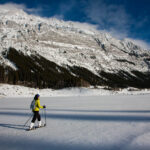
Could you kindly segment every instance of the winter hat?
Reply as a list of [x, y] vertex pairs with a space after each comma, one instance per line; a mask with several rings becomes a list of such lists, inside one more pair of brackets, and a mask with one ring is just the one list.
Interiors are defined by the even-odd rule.
[[36, 101], [40, 95], [38, 94], [36, 94], [34, 98]]

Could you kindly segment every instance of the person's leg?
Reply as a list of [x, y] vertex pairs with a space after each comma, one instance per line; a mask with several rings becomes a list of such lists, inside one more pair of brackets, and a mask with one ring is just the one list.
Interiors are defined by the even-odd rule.
[[36, 117], [37, 119], [37, 115], [36, 111], [33, 112], [34, 114], [31, 122], [34, 123], [35, 123]]
[[37, 117], [38, 121], [41, 121], [41, 117], [38, 111], [37, 113]]
[[37, 115], [38, 123], [38, 127], [41, 127], [42, 123], [41, 121], [41, 117], [39, 113], [39, 111]]
[[31, 129], [35, 126], [34, 125], [36, 118], [36, 113], [37, 112], [33, 111], [34, 114], [29, 128]]

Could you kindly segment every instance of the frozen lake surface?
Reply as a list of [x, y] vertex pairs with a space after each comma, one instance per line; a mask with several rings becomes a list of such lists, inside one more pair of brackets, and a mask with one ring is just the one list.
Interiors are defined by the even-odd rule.
[[[31, 115], [31, 111], [29, 107], [32, 98], [0, 98], [0, 148], [3, 150], [28, 150], [26, 149], [35, 150], [40, 149], [47, 150], [51, 149], [52, 150], [107, 150], [150, 150], [150, 97], [149, 93], [144, 95], [120, 95], [102, 96], [64, 97], [57, 97], [41, 98], [41, 105], [46, 105], [47, 107], [46, 111], [47, 115], [47, 126], [33, 131], [27, 132], [23, 125], [28, 119]], [[43, 109], [40, 111], [43, 120], [41, 121], [45, 122], [44, 113]]]

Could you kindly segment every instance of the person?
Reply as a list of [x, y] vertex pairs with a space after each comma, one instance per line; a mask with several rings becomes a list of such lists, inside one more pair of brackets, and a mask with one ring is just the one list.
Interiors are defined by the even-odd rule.
[[33, 112], [33, 116], [29, 129], [30, 130], [34, 128], [34, 124], [37, 118], [38, 122], [38, 127], [41, 127], [42, 126], [41, 117], [39, 113], [39, 110], [47, 107], [45, 105], [41, 106], [40, 103], [40, 95], [38, 94], [36, 94], [33, 101], [34, 101], [34, 106], [32, 110]]

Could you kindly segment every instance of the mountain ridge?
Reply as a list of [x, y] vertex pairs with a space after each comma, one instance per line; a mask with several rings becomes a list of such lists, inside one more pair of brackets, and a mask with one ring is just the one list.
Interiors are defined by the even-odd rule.
[[[29, 15], [21, 10], [19, 12], [17, 8], [16, 10], [4, 11], [3, 8], [0, 12], [0, 29], [1, 33], [0, 38], [0, 64], [4, 71], [8, 66], [15, 73], [18, 69], [17, 67], [19, 62], [15, 63], [7, 57], [8, 52], [14, 50], [20, 55], [24, 54], [25, 57], [37, 56], [45, 59], [56, 64], [60, 67], [65, 68], [71, 72], [67, 74], [73, 74], [79, 78], [80, 84], [70, 84], [70, 86], [82, 86], [81, 80], [87, 83], [85, 85], [92, 85], [92, 81], [86, 77], [84, 73], [79, 73], [79, 71], [87, 72], [87, 69], [90, 73], [91, 71], [90, 76], [96, 76], [97, 81], [93, 81], [94, 85], [103, 85], [123, 87], [126, 86], [137, 86], [137, 82], [139, 87], [146, 87], [150, 87], [150, 85], [147, 83], [150, 79], [149, 75], [150, 73], [150, 51], [142, 49], [140, 46], [136, 45], [127, 39], [119, 40], [106, 33], [97, 30], [95, 26], [91, 26], [85, 23], [83, 24], [80, 23], [67, 21], [67, 22], [53, 18], [49, 19], [31, 15]], [[65, 85], [62, 85], [61, 88], [66, 87]], [[1, 83], [5, 81], [0, 80]], [[141, 79], [144, 77], [146, 79]], [[18, 81], [15, 83], [18, 84]], [[75, 70], [72, 68], [76, 68]], [[47, 86], [50, 88], [51, 86]]]

